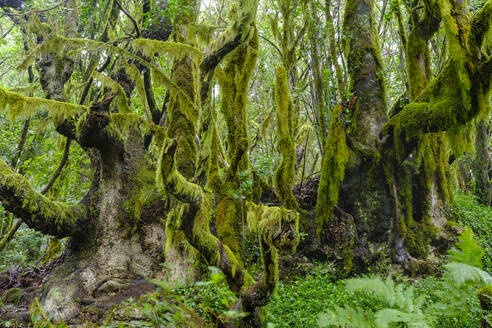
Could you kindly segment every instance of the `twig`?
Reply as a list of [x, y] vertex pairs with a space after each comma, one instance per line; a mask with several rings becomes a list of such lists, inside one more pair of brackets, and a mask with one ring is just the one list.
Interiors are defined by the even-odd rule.
[[0, 37], [2, 39], [6, 37], [14, 28], [16, 25], [14, 22], [11, 27]]
[[123, 7], [118, 0], [115, 0], [115, 2], [118, 6], [123, 12], [132, 22], [135, 28], [137, 34], [137, 38], [139, 38], [141, 35], [140, 30], [136, 21]]
[[54, 184], [56, 180], [59, 176], [62, 170], [66, 164], [67, 163], [70, 151], [70, 146], [72, 139], [67, 139], [63, 155], [59, 165], [55, 172], [54, 172], [47, 185], [41, 190], [41, 194], [46, 194], [49, 190]]
[[30, 124], [30, 118], [27, 118], [24, 123], [23, 129], [22, 131], [21, 138], [18, 144], [16, 153], [14, 157], [12, 158], [11, 163], [11, 167], [15, 169], [17, 167], [18, 161], [23, 150], [27, 136]]
[[57, 8], [62, 5], [69, 1], [70, 0], [65, 0], [49, 8], [37, 10], [33, 10], [23, 13], [11, 13], [13, 12], [4, 13], [4, 15], [9, 16], [25, 16], [29, 15], [33, 13], [42, 13], [50, 11]]
[[258, 34], [260, 38], [261, 38], [266, 41], [276, 49], [281, 57], [282, 57], [282, 51], [271, 41], [267, 38], [263, 36], [260, 34]]

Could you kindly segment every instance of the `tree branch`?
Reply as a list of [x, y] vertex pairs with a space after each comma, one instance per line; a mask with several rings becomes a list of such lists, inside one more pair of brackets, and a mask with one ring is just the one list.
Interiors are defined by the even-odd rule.
[[4, 208], [23, 220], [28, 226], [43, 233], [52, 235], [59, 238], [70, 236], [87, 231], [89, 227], [89, 223], [87, 209], [84, 205], [68, 205], [58, 202], [50, 200], [33, 189], [25, 177], [15, 172], [2, 160], [0, 160], [0, 200]]
[[256, 283], [244, 269], [240, 261], [233, 252], [210, 232], [211, 203], [209, 198], [199, 185], [189, 182], [177, 171], [175, 157], [177, 142], [173, 139], [166, 139], [163, 143], [156, 180], [159, 187], [185, 203], [179, 205], [167, 219], [174, 220], [175, 228], [184, 232], [186, 238], [191, 245], [198, 250], [208, 265], [217, 266], [222, 270], [232, 291], [240, 296], [239, 309], [254, 314], [255, 309], [268, 303], [278, 287], [278, 251], [284, 252], [294, 250], [299, 241], [298, 228], [298, 213], [281, 207], [267, 207], [250, 203], [249, 207], [257, 221], [253, 229], [258, 232], [264, 272], [262, 280]]
[[54, 184], [56, 180], [59, 176], [62, 170], [66, 164], [69, 156], [70, 151], [70, 147], [72, 139], [67, 139], [66, 142], [64, 152], [61, 160], [56, 170], [51, 177], [47, 185], [42, 189], [41, 194], [45, 195]]

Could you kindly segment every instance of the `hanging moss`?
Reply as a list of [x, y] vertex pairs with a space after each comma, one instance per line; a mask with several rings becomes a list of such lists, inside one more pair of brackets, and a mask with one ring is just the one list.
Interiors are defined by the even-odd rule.
[[72, 235], [82, 230], [87, 228], [85, 220], [87, 220], [86, 208], [82, 205], [68, 205], [58, 202], [50, 200], [33, 189], [27, 179], [21, 175], [15, 172], [2, 160], [0, 160], [0, 199], [4, 207], [9, 211], [21, 218], [29, 226], [44, 233], [53, 235], [61, 238]]
[[[398, 233], [403, 238], [405, 247], [411, 256], [418, 258], [425, 258], [429, 253], [429, 245], [431, 240], [435, 234], [435, 229], [431, 221], [429, 213], [430, 207], [430, 201], [429, 197], [431, 188], [429, 180], [433, 177], [428, 175], [430, 173], [423, 173], [417, 176], [418, 181], [415, 182], [418, 187], [417, 194], [418, 198], [414, 198], [413, 187], [413, 181], [414, 175], [412, 167], [410, 163], [404, 163], [400, 168], [396, 176], [396, 180], [398, 188], [398, 199], [399, 215], [397, 219], [398, 225]], [[422, 166], [426, 167], [426, 163]], [[419, 216], [416, 219], [415, 215]]]
[[216, 75], [221, 87], [221, 95], [222, 101], [221, 110], [224, 116], [227, 128], [228, 161], [231, 165], [225, 169], [225, 180], [215, 191], [217, 195], [216, 221], [217, 233], [220, 240], [227, 245], [237, 254], [243, 254], [240, 238], [243, 232], [241, 226], [245, 217], [244, 208], [244, 199], [250, 199], [252, 192], [251, 187], [244, 188], [242, 182], [252, 180], [248, 156], [248, 139], [246, 111], [247, 95], [250, 80], [256, 63], [258, 44], [258, 36], [255, 28], [255, 32], [249, 43], [242, 46], [235, 50], [227, 60], [224, 70], [218, 70]]
[[321, 173], [316, 206], [316, 227], [318, 235], [325, 224], [329, 223], [333, 218], [333, 207], [338, 204], [339, 189], [344, 177], [345, 169], [349, 157], [344, 128], [341, 118], [342, 110], [342, 106], [337, 106], [334, 110], [330, 124], [328, 135], [325, 145], [324, 156], [322, 162]]
[[210, 232], [211, 204], [211, 195], [204, 191], [197, 185], [186, 181], [176, 169], [175, 160], [177, 141], [167, 139], [163, 144], [157, 176], [157, 184], [182, 202], [173, 212], [176, 230], [182, 231], [191, 245], [197, 249], [207, 264], [216, 266], [222, 269], [232, 290], [238, 294], [246, 304], [242, 304], [249, 310], [266, 304], [273, 295], [278, 285], [278, 259], [277, 251], [292, 251], [299, 242], [298, 225], [298, 213], [281, 207], [267, 207], [259, 205], [251, 205], [256, 217], [254, 224], [258, 233], [262, 254], [262, 259], [264, 267], [264, 277], [262, 281], [255, 284], [252, 278], [244, 269], [239, 259], [229, 247], [223, 244]]
[[134, 176], [130, 177], [132, 186], [128, 200], [123, 204], [130, 218], [130, 223], [133, 224], [133, 228], [132, 233], [136, 231], [141, 215], [142, 209], [148, 204], [155, 200], [159, 197], [155, 190], [155, 170], [150, 168], [146, 165], [145, 160], [142, 160], [140, 164], [140, 168]]
[[0, 112], [6, 112], [12, 121], [19, 119], [24, 119], [32, 116], [39, 111], [45, 111], [48, 115], [48, 119], [55, 123], [72, 117], [83, 112], [87, 111], [87, 107], [74, 104], [34, 97], [28, 97], [0, 88]]
[[137, 131], [140, 136], [144, 136], [149, 134], [153, 131], [157, 130], [157, 128], [151, 121], [150, 123], [137, 114], [133, 113], [110, 113], [110, 121], [109, 125], [105, 128], [108, 134], [122, 141], [127, 140], [129, 134], [133, 131]]
[[187, 56], [191, 56], [195, 57], [200, 60], [204, 54], [200, 50], [188, 44], [178, 42], [168, 41], [162, 41], [150, 39], [136, 39], [131, 42], [132, 47], [137, 51], [141, 51], [145, 57], [152, 58], [157, 54], [160, 55], [166, 55], [171, 58], [169, 59], [178, 60], [182, 59]]
[[96, 71], [92, 73], [92, 77], [100, 82], [102, 86], [109, 89], [109, 91], [113, 92], [115, 96], [113, 101], [117, 108], [120, 113], [130, 113], [131, 111], [129, 105], [129, 101], [126, 95], [126, 93], [121, 84], [115, 81], [110, 77]]
[[280, 65], [276, 70], [275, 99], [277, 106], [277, 144], [282, 157], [281, 161], [274, 174], [274, 185], [275, 191], [280, 200], [284, 203], [287, 208], [295, 210], [298, 206], [292, 191], [294, 180], [296, 156], [295, 152], [293, 122], [293, 105], [289, 89], [288, 77], [286, 69]]

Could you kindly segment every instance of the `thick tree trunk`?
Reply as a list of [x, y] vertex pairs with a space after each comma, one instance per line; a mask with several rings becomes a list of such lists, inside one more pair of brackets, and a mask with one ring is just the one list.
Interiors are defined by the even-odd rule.
[[475, 188], [474, 192], [478, 200], [481, 204], [488, 205], [492, 204], [492, 188], [490, 176], [492, 169], [491, 161], [489, 153], [488, 141], [490, 125], [488, 120], [480, 120], [477, 126], [477, 132], [475, 146], [476, 155], [472, 167], [475, 180]]
[[[94, 174], [94, 184], [83, 202], [87, 209], [85, 215], [90, 222], [90, 228], [79, 234], [72, 237], [66, 251], [65, 262], [54, 269], [46, 283], [32, 295], [39, 297], [41, 304], [46, 312], [52, 314], [54, 319], [73, 322], [84, 307], [93, 303], [98, 304], [110, 301], [112, 294], [127, 288], [136, 281], [148, 278], [155, 278], [165, 260], [163, 249], [165, 242], [164, 227], [161, 220], [167, 215], [159, 195], [155, 193], [152, 201], [148, 202], [140, 211], [140, 217], [135, 216], [132, 210], [137, 206], [136, 200], [143, 188], [154, 185], [153, 176], [155, 168], [150, 167], [144, 160], [144, 139], [135, 131], [131, 131], [124, 144], [114, 150], [101, 151], [97, 150], [91, 151], [91, 157]], [[173, 278], [180, 278], [189, 267], [181, 258], [173, 258], [177, 254], [173, 249], [168, 255], [169, 268], [172, 272]], [[35, 221], [31, 227], [40, 228]]]

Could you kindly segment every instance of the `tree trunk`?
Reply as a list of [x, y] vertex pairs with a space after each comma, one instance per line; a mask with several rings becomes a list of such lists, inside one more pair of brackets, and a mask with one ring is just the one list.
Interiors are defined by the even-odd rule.
[[475, 180], [475, 187], [474, 192], [477, 197], [477, 199], [481, 204], [488, 205], [492, 204], [492, 188], [489, 175], [492, 168], [489, 152], [488, 142], [489, 132], [489, 120], [480, 120], [477, 125], [477, 132], [475, 146], [476, 155], [472, 167]]

